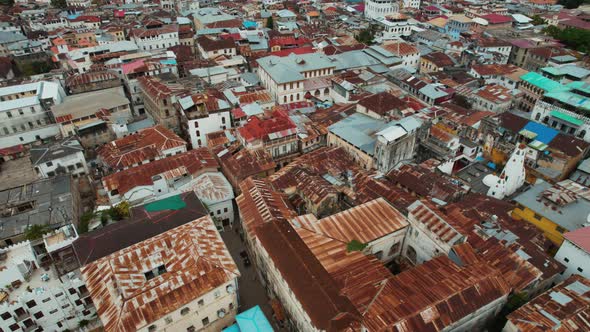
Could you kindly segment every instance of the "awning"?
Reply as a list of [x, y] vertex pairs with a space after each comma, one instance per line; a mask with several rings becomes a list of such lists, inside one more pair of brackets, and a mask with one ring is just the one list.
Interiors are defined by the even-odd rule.
[[554, 117], [558, 119], [562, 120], [577, 126], [581, 126], [584, 122], [583, 121], [568, 114], [555, 110], [550, 112], [550, 116]]
[[537, 133], [524, 129], [520, 131], [519, 134], [525, 137], [530, 139], [534, 139], [537, 135]]
[[538, 141], [539, 140], [534, 140], [534, 141], [528, 144], [528, 146], [539, 151], [541, 151], [545, 150], [548, 146], [542, 142]]

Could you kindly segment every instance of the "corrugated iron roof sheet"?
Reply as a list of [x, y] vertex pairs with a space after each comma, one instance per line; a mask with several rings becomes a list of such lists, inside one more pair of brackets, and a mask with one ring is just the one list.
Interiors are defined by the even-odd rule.
[[[239, 271], [209, 216], [205, 216], [111, 254], [83, 267], [81, 271], [100, 318], [106, 331], [133, 331], [144, 327], [229, 281], [238, 277]], [[165, 265], [165, 272], [151, 279], [146, 277], [145, 273], [158, 268]]]

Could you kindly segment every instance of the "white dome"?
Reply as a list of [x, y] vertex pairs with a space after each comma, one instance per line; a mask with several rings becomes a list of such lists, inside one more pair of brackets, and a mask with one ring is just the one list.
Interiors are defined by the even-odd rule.
[[482, 181], [486, 186], [491, 187], [496, 184], [499, 178], [495, 175], [493, 174], [489, 174], [485, 176]]

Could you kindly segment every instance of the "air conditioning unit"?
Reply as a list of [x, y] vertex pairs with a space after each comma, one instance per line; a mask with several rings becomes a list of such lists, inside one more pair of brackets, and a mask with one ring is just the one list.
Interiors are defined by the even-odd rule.
[[226, 313], [224, 309], [219, 309], [221, 310], [218, 310], [217, 314], [219, 318], [223, 318], [226, 314]]
[[235, 290], [233, 285], [229, 285], [226, 287], [226, 291], [230, 294], [232, 294], [236, 291]]

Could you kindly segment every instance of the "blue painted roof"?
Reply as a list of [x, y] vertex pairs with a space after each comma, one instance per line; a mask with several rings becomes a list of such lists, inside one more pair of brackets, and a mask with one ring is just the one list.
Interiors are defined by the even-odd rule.
[[253, 28], [257, 27], [257, 23], [254, 21], [249, 21], [247, 20], [243, 22], [243, 26], [246, 28]]
[[556, 130], [538, 123], [536, 122], [530, 122], [522, 129], [536, 133], [537, 135], [534, 139], [548, 145], [559, 132]]
[[240, 332], [240, 329], [237, 324], [234, 324], [222, 330], [222, 332]]
[[274, 330], [259, 306], [258, 305], [236, 315], [236, 319], [239, 331], [244, 332], [274, 332]]

